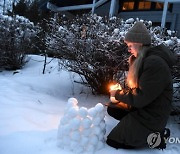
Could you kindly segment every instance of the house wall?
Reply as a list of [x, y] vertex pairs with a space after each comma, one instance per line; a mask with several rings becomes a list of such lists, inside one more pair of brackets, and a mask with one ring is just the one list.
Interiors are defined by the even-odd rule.
[[103, 5], [95, 9], [95, 14], [102, 16], [109, 16], [109, 14], [110, 6], [111, 2], [108, 2]]
[[[161, 22], [162, 15], [162, 11], [140, 11], [138, 12], [122, 12], [118, 14], [119, 17], [124, 19], [133, 18], [137, 18], [145, 20], [149, 20], [153, 22]], [[172, 14], [169, 12], [167, 13], [166, 22], [172, 22], [173, 14]]]
[[[131, 18], [137, 18], [145, 20], [149, 20], [153, 22], [154, 23], [161, 23], [162, 17], [162, 11], [139, 11], [123, 12], [119, 12], [118, 14], [119, 5], [119, 1], [117, 1], [115, 12], [115, 15], [119, 17], [124, 19], [125, 20]], [[176, 30], [179, 38], [180, 36], [180, 3], [174, 3], [172, 11], [168, 11], [166, 17], [166, 24], [167, 22], [170, 26], [169, 28], [172, 30]], [[100, 7], [95, 10], [95, 13], [102, 16], [109, 16], [109, 11], [111, 3], [112, 2], [107, 2], [107, 3]]]
[[174, 27], [173, 28], [178, 31], [178, 35], [180, 38], [180, 3], [174, 3], [172, 13], [174, 17], [173, 21], [174, 19]]
[[[95, 9], [95, 13], [98, 15], [103, 16], [109, 16], [110, 7], [111, 5], [111, 1], [110, 0], [106, 2], [106, 3], [99, 7]], [[115, 10], [114, 14], [117, 15], [118, 14], [119, 6], [119, 2], [120, 1], [116, 0]]]

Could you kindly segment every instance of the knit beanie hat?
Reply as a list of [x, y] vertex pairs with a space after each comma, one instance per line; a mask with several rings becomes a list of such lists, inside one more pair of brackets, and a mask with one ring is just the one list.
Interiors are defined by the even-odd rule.
[[132, 28], [131, 27], [127, 33], [126, 32], [125, 38], [124, 40], [128, 42], [138, 43], [142, 43], [144, 45], [150, 45], [151, 43], [151, 37], [145, 25], [141, 22], [136, 22]]

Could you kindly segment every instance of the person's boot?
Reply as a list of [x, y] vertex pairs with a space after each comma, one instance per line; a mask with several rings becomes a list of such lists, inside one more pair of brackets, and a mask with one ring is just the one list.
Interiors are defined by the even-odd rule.
[[161, 141], [160, 145], [159, 145], [155, 148], [160, 149], [162, 150], [167, 148], [166, 147], [167, 142], [166, 144], [167, 139], [170, 137], [170, 129], [166, 128], [160, 133], [161, 139]]

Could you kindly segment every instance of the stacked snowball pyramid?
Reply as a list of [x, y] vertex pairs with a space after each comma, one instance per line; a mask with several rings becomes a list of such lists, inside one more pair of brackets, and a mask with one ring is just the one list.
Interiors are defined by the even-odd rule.
[[104, 106], [100, 103], [98, 103], [95, 107], [88, 109], [84, 107], [78, 107], [78, 103], [77, 99], [73, 98], [70, 98], [65, 109], [64, 116], [61, 118], [58, 130], [58, 138], [57, 136], [58, 141], [58, 145], [59, 147], [73, 151], [73, 153], [92, 153], [99, 149], [103, 148], [104, 144], [105, 126], [106, 127], [104, 118], [105, 116]]

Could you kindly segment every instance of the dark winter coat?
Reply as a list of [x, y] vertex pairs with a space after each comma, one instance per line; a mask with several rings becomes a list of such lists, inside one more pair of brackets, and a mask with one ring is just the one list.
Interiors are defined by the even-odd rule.
[[165, 127], [171, 110], [172, 94], [173, 94], [172, 79], [170, 69], [175, 62], [175, 58], [173, 54], [163, 45], [158, 45], [160, 46], [153, 47], [148, 50], [146, 56], [143, 61], [143, 63], [140, 69], [139, 76], [139, 88], [135, 89], [136, 93], [134, 96], [131, 92], [124, 94], [116, 93], [115, 98], [120, 101], [135, 107], [138, 110], [131, 112], [120, 121], [117, 125], [110, 133], [107, 138], [116, 141], [116, 142], [139, 147], [140, 146], [147, 146], [147, 138], [149, 134], [156, 131], [161, 132]]

